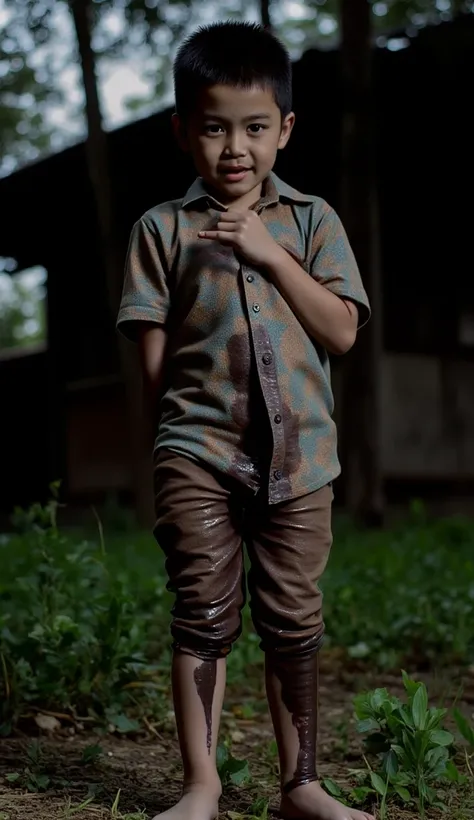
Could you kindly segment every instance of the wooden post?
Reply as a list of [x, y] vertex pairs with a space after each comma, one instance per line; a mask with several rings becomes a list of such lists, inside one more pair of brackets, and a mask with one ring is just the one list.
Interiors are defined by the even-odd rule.
[[374, 119], [372, 76], [371, 8], [369, 0], [340, 0], [342, 37], [341, 54], [343, 88], [342, 181], [341, 215], [358, 262], [373, 312], [371, 322], [360, 332], [356, 345], [349, 355], [344, 367], [341, 442], [347, 506], [352, 514], [368, 525], [380, 525], [383, 519], [384, 503], [381, 452], [381, 412], [382, 318], [381, 273], [380, 269], [377, 183], [375, 160]]
[[261, 25], [265, 28], [271, 30], [272, 27], [271, 20], [270, 8], [271, 0], [260, 0], [260, 11]]
[[[110, 309], [114, 325], [118, 311], [123, 281], [123, 262], [115, 231], [108, 159], [107, 137], [103, 128], [97, 84], [95, 57], [91, 43], [91, 0], [72, 0], [71, 9], [75, 27], [81, 61], [85, 98], [88, 132], [86, 140], [87, 164], [94, 195]], [[126, 388], [129, 428], [128, 432], [131, 445], [131, 470], [137, 518], [141, 526], [148, 527], [153, 523], [152, 475], [151, 453], [146, 451], [149, 444], [142, 406], [142, 383], [136, 351], [119, 336], [118, 340], [121, 368]]]

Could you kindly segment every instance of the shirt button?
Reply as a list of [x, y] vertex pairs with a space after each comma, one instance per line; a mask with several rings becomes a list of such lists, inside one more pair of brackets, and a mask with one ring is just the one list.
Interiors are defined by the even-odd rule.
[[276, 414], [274, 418], [275, 425], [276, 424], [280, 424], [282, 420], [282, 418], [280, 414]]
[[260, 311], [260, 305], [258, 303], [254, 303], [253, 306], [253, 310], [256, 314], [257, 313]]
[[250, 275], [247, 276], [247, 282], [252, 283], [254, 280], [254, 276], [250, 274]]
[[282, 477], [282, 473], [280, 470], [276, 470], [274, 473], [274, 477], [276, 481], [280, 481]]
[[262, 360], [265, 365], [270, 365], [272, 362], [272, 358], [271, 354], [267, 353], [266, 353], [262, 356]]

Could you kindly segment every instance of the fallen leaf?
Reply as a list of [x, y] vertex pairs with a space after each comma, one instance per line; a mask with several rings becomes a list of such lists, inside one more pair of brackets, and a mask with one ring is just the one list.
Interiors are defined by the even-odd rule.
[[231, 740], [236, 743], [238, 743], [243, 742], [245, 738], [245, 734], [241, 731], [240, 730], [236, 730], [231, 733]]
[[56, 731], [61, 728], [60, 722], [54, 717], [50, 715], [40, 713], [35, 716], [35, 722], [39, 728], [44, 731], [52, 733]]

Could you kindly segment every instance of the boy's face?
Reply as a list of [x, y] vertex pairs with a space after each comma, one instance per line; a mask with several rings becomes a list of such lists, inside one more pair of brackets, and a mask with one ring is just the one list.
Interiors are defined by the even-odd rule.
[[247, 89], [224, 85], [216, 85], [201, 89], [194, 109], [186, 123], [181, 123], [178, 116], [174, 117], [175, 129], [182, 147], [191, 152], [197, 172], [223, 205], [248, 208], [260, 198], [262, 183], [273, 167], [278, 151], [287, 145], [294, 123], [294, 114], [290, 113], [282, 122], [281, 112], [276, 104], [271, 90], [258, 86]]

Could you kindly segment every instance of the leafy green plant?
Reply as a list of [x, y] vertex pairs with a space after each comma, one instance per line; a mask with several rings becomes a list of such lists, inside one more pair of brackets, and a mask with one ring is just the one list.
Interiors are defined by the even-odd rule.
[[[143, 590], [139, 602], [131, 578], [120, 573], [111, 574], [103, 547], [87, 541], [75, 543], [59, 531], [57, 524], [58, 501], [54, 498], [47, 506], [35, 505], [26, 511], [15, 511], [15, 522], [21, 534], [12, 539], [10, 577], [3, 575], [0, 587], [0, 734], [8, 735], [20, 716], [24, 705], [34, 703], [46, 708], [54, 706], [81, 714], [95, 715], [121, 733], [140, 730], [140, 723], [124, 715], [124, 707], [134, 703], [133, 685], [144, 675], [157, 675], [157, 669], [146, 662], [144, 651], [156, 635], [151, 613], [137, 617], [140, 607], [149, 603], [151, 592]], [[161, 708], [163, 693], [144, 680], [141, 700], [148, 703], [150, 713]], [[154, 608], [155, 616], [163, 603], [157, 594]], [[154, 579], [155, 585], [165, 584]]]
[[218, 773], [224, 788], [228, 786], [240, 786], [250, 780], [250, 773], [247, 759], [242, 760], [235, 758], [231, 753], [228, 747], [224, 744], [220, 744], [217, 749], [217, 763]]
[[[152, 537], [121, 527], [119, 533], [104, 532], [99, 516], [90, 515], [93, 534], [60, 529], [61, 507], [56, 483], [50, 502], [14, 512], [15, 533], [0, 536], [0, 736], [7, 736], [31, 709], [66, 713], [78, 726], [100, 724], [103, 730], [121, 734], [169, 730], [169, 693], [171, 596], [166, 589], [164, 560]], [[433, 522], [419, 506], [408, 521], [382, 533], [363, 533], [343, 521], [334, 522], [337, 545], [323, 579], [328, 647], [339, 647], [355, 664], [399, 668], [403, 659], [419, 658], [424, 665], [474, 662], [474, 524], [459, 518]], [[247, 606], [244, 611], [244, 633], [228, 659], [228, 684], [239, 689], [239, 718], [254, 720], [264, 706], [262, 695], [263, 658]], [[347, 738], [342, 725], [338, 733], [342, 755], [345, 751]], [[447, 583], [438, 585], [440, 573]]]
[[456, 707], [453, 711], [453, 715], [455, 719], [457, 727], [459, 731], [463, 737], [467, 742], [471, 750], [474, 752], [474, 728]]
[[47, 771], [41, 746], [38, 740], [33, 740], [27, 749], [27, 764], [22, 771], [13, 772], [6, 775], [7, 782], [27, 790], [33, 793], [45, 792], [51, 787], [56, 787], [63, 788], [69, 785], [69, 781], [62, 778], [54, 777], [50, 776]]
[[104, 753], [102, 747], [96, 744], [86, 746], [82, 752], [81, 761], [82, 765], [92, 765], [96, 763], [100, 760]]
[[366, 773], [358, 770], [351, 770], [350, 773], [359, 784], [345, 791], [331, 778], [323, 778], [322, 785], [327, 792], [345, 805], [358, 806], [363, 807], [369, 804], [371, 798], [377, 798], [377, 791], [370, 785], [363, 784], [366, 779]]
[[123, 814], [119, 809], [120, 800], [121, 794], [121, 790], [119, 789], [116, 796], [111, 809], [111, 815], [112, 820], [146, 820], [146, 814], [142, 811], [127, 813]]
[[453, 708], [453, 715], [458, 729], [463, 738], [467, 741], [468, 749], [465, 749], [465, 759], [468, 770], [472, 778], [474, 779], [474, 772], [472, 762], [474, 755], [474, 728], [457, 708]]
[[249, 810], [243, 814], [239, 812], [227, 811], [227, 817], [231, 820], [268, 820], [269, 814], [269, 801], [264, 798], [257, 798], [249, 808]]
[[381, 813], [383, 814], [389, 795], [396, 795], [405, 803], [415, 802], [421, 817], [426, 817], [426, 806], [445, 808], [437, 793], [436, 786], [441, 780], [458, 780], [459, 774], [452, 759], [451, 748], [454, 743], [454, 736], [443, 728], [443, 722], [448, 710], [429, 707], [426, 687], [423, 683], [414, 681], [403, 671], [403, 681], [408, 700], [404, 703], [385, 689], [378, 689], [355, 697], [355, 708], [358, 721], [358, 732], [368, 735], [365, 742], [367, 753], [377, 758], [377, 768], [371, 769], [369, 774], [372, 787], [382, 799]]
[[[473, 522], [460, 517], [432, 520], [419, 504], [413, 508], [410, 519], [383, 533], [357, 532], [353, 527], [335, 522], [335, 540], [337, 545], [321, 583], [325, 596], [325, 619], [327, 630], [327, 646], [343, 647], [354, 661], [369, 662], [379, 668], [398, 670], [404, 665], [468, 664], [474, 662], [474, 530]], [[350, 559], [357, 553], [357, 563]], [[441, 576], [445, 583], [438, 584]]]

